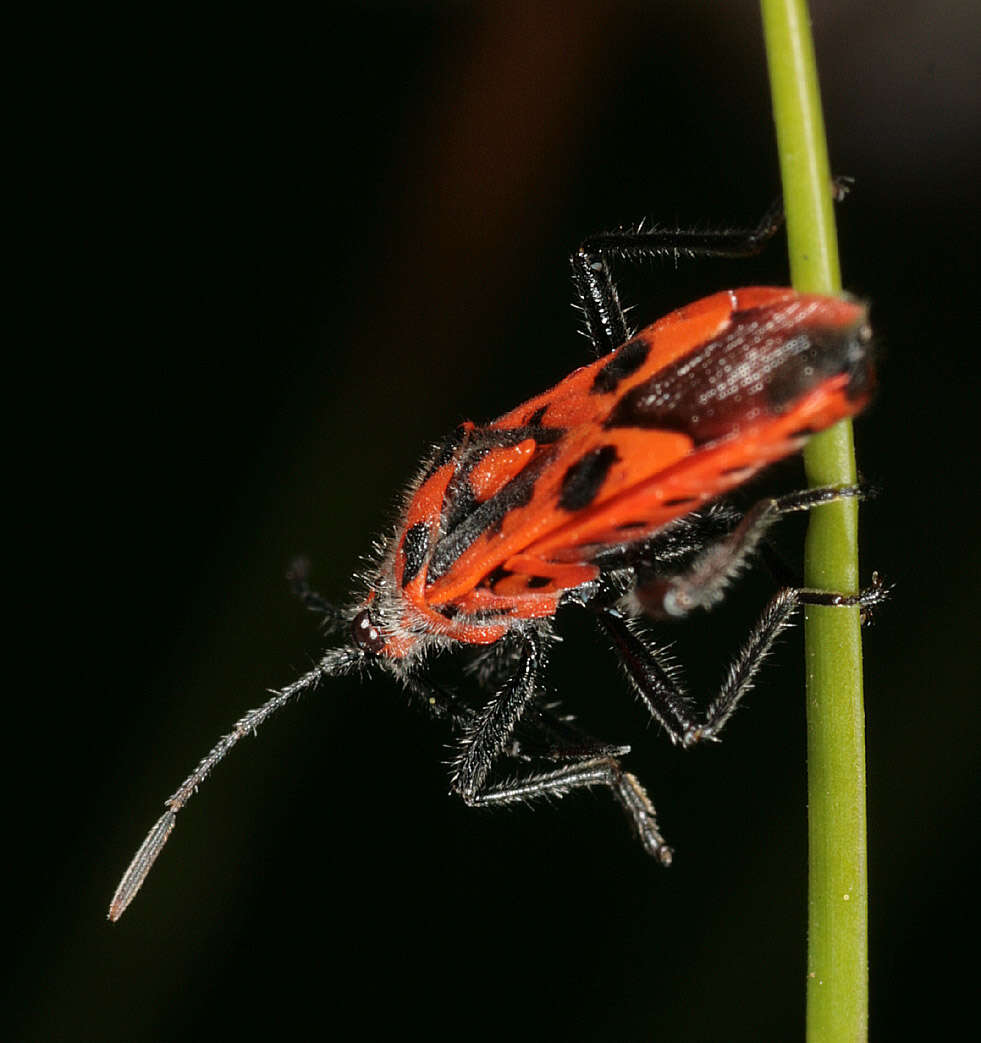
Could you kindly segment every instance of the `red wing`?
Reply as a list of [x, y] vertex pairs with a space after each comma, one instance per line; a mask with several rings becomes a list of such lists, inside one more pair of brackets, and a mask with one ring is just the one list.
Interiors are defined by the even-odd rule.
[[864, 308], [852, 302], [796, 294], [789, 289], [753, 289], [719, 293], [676, 312], [638, 334], [614, 353], [574, 372], [557, 386], [494, 422], [489, 430], [562, 428], [561, 437], [545, 437], [502, 455], [500, 467], [483, 474], [480, 497], [505, 496], [519, 465], [535, 477], [523, 496], [463, 548], [450, 567], [426, 587], [425, 599], [434, 606], [462, 600], [493, 572], [493, 594], [509, 597], [569, 589], [596, 575], [589, 561], [603, 547], [639, 540], [745, 481], [756, 470], [798, 449], [808, 435], [858, 411], [868, 397], [870, 378], [864, 343]]
[[[551, 389], [521, 405], [492, 423], [491, 428], [512, 428], [530, 424], [571, 429], [590, 422], [604, 423], [616, 399], [624, 390], [649, 378], [698, 346], [717, 336], [726, 328], [737, 305], [737, 299], [733, 291], [724, 291], [681, 308], [641, 331], [614, 353], [576, 370]], [[759, 303], [768, 303], [794, 295], [792, 290], [739, 290], [738, 304], [742, 307], [756, 306], [756, 296], [749, 304], [743, 304], [744, 295], [764, 295]]]

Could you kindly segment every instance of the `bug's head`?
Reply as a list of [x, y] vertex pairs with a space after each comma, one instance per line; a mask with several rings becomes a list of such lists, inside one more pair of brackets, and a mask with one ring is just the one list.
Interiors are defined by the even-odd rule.
[[364, 606], [352, 619], [349, 632], [353, 644], [362, 651], [373, 656], [381, 654], [385, 648], [387, 641], [372, 616], [370, 608]]

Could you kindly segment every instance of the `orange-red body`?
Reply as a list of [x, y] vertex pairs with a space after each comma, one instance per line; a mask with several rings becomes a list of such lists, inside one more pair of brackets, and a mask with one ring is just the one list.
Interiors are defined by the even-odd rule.
[[499, 640], [518, 620], [552, 616], [564, 594], [596, 579], [600, 569], [593, 559], [607, 548], [643, 541], [671, 522], [742, 484], [759, 469], [799, 449], [809, 435], [861, 410], [871, 390], [871, 366], [860, 349], [868, 329], [863, 305], [850, 300], [798, 294], [786, 288], [750, 288], [717, 293], [678, 310], [639, 332], [617, 351], [571, 373], [557, 385], [483, 427], [465, 422], [438, 454], [409, 498], [402, 533], [386, 567], [391, 573], [369, 599], [385, 643], [382, 654], [395, 660], [412, 652], [421, 637], [432, 635], [479, 646]]

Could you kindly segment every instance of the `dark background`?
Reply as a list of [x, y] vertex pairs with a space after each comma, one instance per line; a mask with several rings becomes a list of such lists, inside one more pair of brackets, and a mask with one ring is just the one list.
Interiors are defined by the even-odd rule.
[[[318, 655], [317, 624], [292, 601], [281, 576], [296, 552], [309, 553], [323, 592], [339, 600], [424, 446], [464, 418], [491, 419], [588, 359], [575, 321], [566, 258], [583, 234], [640, 216], [709, 226], [755, 220], [777, 191], [778, 173], [756, 3], [576, 3], [354, 3], [324, 23], [90, 14], [40, 30], [19, 90], [29, 122], [27, 214], [36, 224], [23, 269], [34, 286], [26, 343], [41, 368], [22, 386], [31, 529], [12, 566], [27, 566], [42, 603], [23, 609], [30, 637], [12, 653], [33, 679], [9, 697], [37, 716], [10, 736], [9, 861], [25, 878], [10, 891], [13, 1038], [126, 1040], [348, 1033], [470, 1039], [789, 1039], [801, 1036], [804, 983], [806, 833], [801, 645], [793, 631], [719, 748], [678, 752], [645, 720], [603, 644], [572, 614], [550, 678], [571, 709], [602, 736], [634, 744], [629, 763], [648, 784], [677, 860], [668, 872], [647, 861], [605, 792], [531, 812], [471, 813], [446, 795], [446, 737], [408, 709], [394, 685], [336, 680], [281, 716], [231, 756], [189, 808], [145, 890], [117, 926], [103, 916], [118, 877], [167, 795], [230, 722]], [[884, 354], [880, 397], [857, 427], [860, 467], [884, 492], [863, 510], [864, 574], [878, 567], [897, 587], [867, 638], [873, 1028], [880, 1039], [942, 1034], [974, 987], [965, 919], [974, 906], [978, 731], [977, 540], [979, 23], [977, 4], [813, 2], [833, 169], [857, 178], [852, 197], [838, 209], [845, 285], [870, 301]], [[722, 286], [787, 281], [782, 239], [758, 262], [650, 267], [624, 283], [639, 324]], [[751, 577], [722, 611], [670, 633], [706, 695], [770, 589], [766, 576]], [[774, 489], [801, 483], [797, 460], [770, 477]], [[789, 523], [783, 537], [792, 555], [802, 530]]]

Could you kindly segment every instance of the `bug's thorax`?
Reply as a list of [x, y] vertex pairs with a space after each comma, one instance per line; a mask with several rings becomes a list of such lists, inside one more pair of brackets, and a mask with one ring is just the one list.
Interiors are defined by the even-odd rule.
[[355, 613], [350, 628], [351, 638], [355, 645], [368, 654], [406, 667], [432, 653], [448, 648], [455, 644], [488, 645], [500, 640], [514, 626], [513, 621], [496, 612], [488, 612], [484, 617], [462, 613], [454, 606], [435, 608], [427, 602], [422, 591], [402, 588], [390, 574], [376, 578], [368, 596]]

